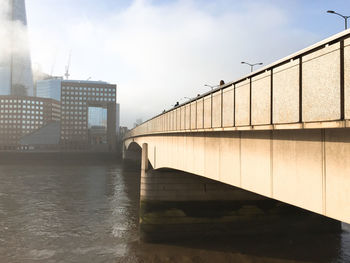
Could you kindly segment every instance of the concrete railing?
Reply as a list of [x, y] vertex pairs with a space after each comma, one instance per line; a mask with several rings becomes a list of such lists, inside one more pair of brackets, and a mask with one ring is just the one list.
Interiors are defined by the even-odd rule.
[[216, 89], [155, 117], [143, 123], [129, 132], [125, 138], [151, 134], [182, 132], [194, 132], [224, 130], [285, 129], [320, 128], [350, 127], [350, 98], [350, 29], [329, 38], [267, 66], [240, 79], [222, 86]]

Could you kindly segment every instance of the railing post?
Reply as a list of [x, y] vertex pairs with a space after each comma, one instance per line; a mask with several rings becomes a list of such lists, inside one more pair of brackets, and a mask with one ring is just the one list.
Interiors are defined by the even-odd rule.
[[188, 129], [191, 130], [191, 126], [192, 122], [191, 124], [192, 120], [192, 102], [191, 102], [187, 105], [189, 105], [189, 125]]
[[205, 116], [204, 109], [205, 107], [204, 106], [205, 102], [204, 104], [204, 97], [202, 100], [202, 127], [204, 130], [204, 114]]
[[198, 129], [197, 120], [198, 117], [196, 116], [198, 115], [197, 102], [199, 100], [196, 100], [195, 103], [195, 129]]
[[211, 102], [211, 124], [210, 128], [213, 128], [213, 91], [210, 96]]
[[271, 106], [270, 113], [270, 124], [273, 125], [273, 68], [271, 68], [270, 73], [271, 78], [270, 87], [270, 108]]
[[221, 129], [223, 126], [223, 89], [221, 89]]
[[299, 61], [299, 122], [302, 123], [303, 121], [303, 111], [302, 102], [303, 104], [302, 97], [302, 66], [302, 56], [300, 56]]
[[340, 119], [343, 120], [345, 119], [345, 77], [344, 52], [344, 40], [343, 38], [340, 42], [340, 108]]
[[249, 126], [253, 125], [252, 124], [252, 77], [249, 78], [250, 82], [248, 83], [250, 83], [249, 88], [250, 89], [249, 96], [250, 97], [249, 100], [250, 98], [249, 107]]
[[236, 127], [236, 115], [235, 117], [236, 109], [236, 84], [233, 84], [233, 127]]

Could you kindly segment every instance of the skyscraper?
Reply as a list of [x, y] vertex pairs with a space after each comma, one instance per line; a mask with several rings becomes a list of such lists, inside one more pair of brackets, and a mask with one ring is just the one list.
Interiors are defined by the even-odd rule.
[[25, 4], [25, 0], [0, 0], [0, 8], [2, 9], [0, 12], [0, 36], [2, 39], [0, 45], [1, 52], [0, 59], [0, 95], [8, 95], [33, 96], [33, 77], [31, 64], [30, 51], [28, 42], [27, 27], [27, 21]]

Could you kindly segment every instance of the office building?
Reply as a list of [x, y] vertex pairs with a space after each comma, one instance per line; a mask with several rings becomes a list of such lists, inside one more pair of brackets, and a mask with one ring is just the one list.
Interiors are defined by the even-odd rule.
[[61, 101], [61, 83], [63, 79], [62, 77], [54, 77], [56, 78], [51, 78], [43, 80], [38, 80], [36, 83], [36, 95], [37, 97], [48, 98], [54, 99], [58, 101]]
[[37, 81], [37, 92], [38, 96], [59, 100], [61, 103], [61, 131], [60, 142], [62, 150], [92, 150], [111, 151], [115, 149], [116, 139], [116, 124], [117, 120], [116, 113], [116, 85], [109, 84], [105, 82], [99, 81], [65, 80], [58, 78], [53, 79]]
[[[62, 107], [61, 126], [61, 141], [62, 149], [71, 150], [93, 149], [111, 151], [115, 150], [116, 138], [116, 85], [112, 85], [105, 82], [97, 81], [81, 81], [65, 80], [61, 82], [61, 103]], [[101, 134], [104, 129], [105, 133], [105, 140]], [[92, 145], [100, 144], [98, 148], [92, 146]], [[93, 139], [97, 136], [102, 139]]]
[[51, 123], [60, 121], [61, 115], [60, 104], [58, 101], [51, 99], [23, 96], [0, 96], [0, 150], [19, 150], [20, 141], [22, 137], [31, 133]]

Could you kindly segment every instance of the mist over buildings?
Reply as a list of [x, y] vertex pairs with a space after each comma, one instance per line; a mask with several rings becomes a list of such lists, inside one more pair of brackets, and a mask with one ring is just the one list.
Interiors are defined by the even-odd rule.
[[29, 43], [28, 43], [27, 20], [24, 0], [0, 0], [0, 62], [0, 81], [1, 85], [0, 90], [0, 95], [26, 95], [33, 96], [33, 79]]

